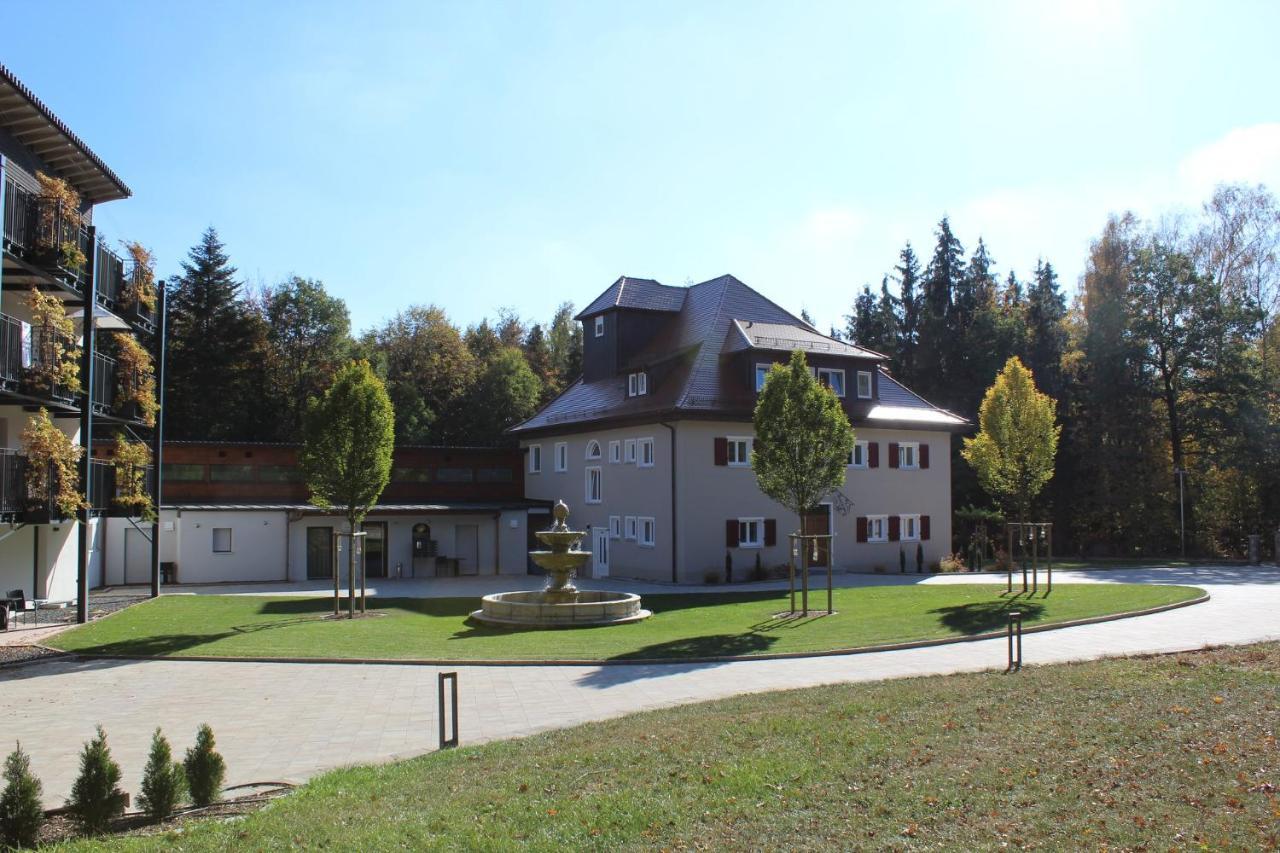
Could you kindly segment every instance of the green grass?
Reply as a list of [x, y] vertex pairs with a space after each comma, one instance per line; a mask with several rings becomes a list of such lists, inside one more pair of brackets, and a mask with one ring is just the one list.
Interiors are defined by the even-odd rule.
[[[466, 616], [479, 605], [476, 599], [376, 599], [371, 605], [384, 616], [351, 621], [326, 619], [331, 599], [241, 596], [166, 596], [53, 638], [50, 643], [64, 650], [87, 653], [162, 656], [322, 657], [473, 660], [484, 659], [659, 659], [813, 651], [904, 641], [965, 636], [1003, 628], [1010, 606], [1023, 611], [1026, 625], [1053, 623], [1183, 601], [1202, 594], [1192, 587], [1124, 584], [1058, 585], [1050, 596], [1004, 598], [997, 584], [854, 587], [836, 590], [837, 615], [829, 617], [773, 618], [788, 606], [785, 592], [645, 596], [645, 603], [656, 614], [644, 622], [618, 626], [551, 631], [498, 629], [470, 623]], [[825, 607], [825, 592], [810, 600]]]
[[956, 849], [1275, 849], [1280, 828], [1280, 758], [1274, 725], [1280, 717], [1280, 644], [1030, 669], [1016, 675], [980, 674], [829, 687], [744, 697], [636, 715], [523, 739], [432, 754], [397, 764], [334, 771], [239, 822], [188, 822], [181, 832], [76, 844], [83, 850], [387, 849]]

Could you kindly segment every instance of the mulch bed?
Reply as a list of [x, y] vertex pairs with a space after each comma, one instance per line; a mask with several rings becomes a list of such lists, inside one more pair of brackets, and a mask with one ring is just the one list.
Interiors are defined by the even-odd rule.
[[56, 657], [64, 653], [38, 646], [30, 645], [0, 645], [0, 667], [10, 664], [21, 663], [47, 657]]

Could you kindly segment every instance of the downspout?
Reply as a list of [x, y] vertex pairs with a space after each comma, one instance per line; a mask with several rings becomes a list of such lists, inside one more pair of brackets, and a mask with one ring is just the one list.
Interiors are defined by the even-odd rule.
[[677, 526], [678, 522], [677, 505], [676, 468], [677, 456], [676, 433], [674, 426], [665, 422], [660, 423], [670, 431], [670, 473], [671, 505], [671, 543], [672, 583], [678, 583], [677, 556]]

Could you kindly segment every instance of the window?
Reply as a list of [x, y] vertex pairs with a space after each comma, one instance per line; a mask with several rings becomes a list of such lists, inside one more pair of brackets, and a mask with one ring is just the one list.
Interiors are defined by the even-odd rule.
[[918, 443], [901, 443], [898, 445], [899, 461], [899, 467], [905, 469], [914, 469], [918, 467]]
[[514, 473], [512, 469], [508, 467], [484, 467], [476, 469], [476, 481], [482, 483], [509, 483], [514, 481]]
[[200, 464], [170, 463], [163, 463], [162, 468], [162, 475], [164, 480], [178, 482], [204, 481], [204, 466]]
[[261, 482], [303, 482], [302, 472], [296, 466], [276, 465], [259, 465], [258, 470], [258, 477]]
[[611, 464], [620, 463], [622, 458], [621, 443], [619, 440], [614, 440], [609, 442], [609, 460]]
[[637, 538], [637, 518], [633, 516], [625, 516], [625, 539], [634, 540]]
[[599, 442], [594, 440], [588, 442], [586, 449], [585, 458], [589, 460], [597, 460], [601, 459], [601, 448]]
[[820, 367], [816, 371], [816, 375], [819, 383], [825, 387], [829, 387], [837, 397], [845, 397], [845, 373], [843, 369], [824, 368]]
[[647, 373], [643, 372], [629, 373], [628, 380], [628, 397], [642, 396], [647, 394]]
[[528, 459], [528, 472], [532, 474], [540, 473], [541, 469], [541, 445], [530, 445]]
[[601, 337], [604, 335], [605, 325], [604, 315], [597, 315], [594, 320], [594, 331], [595, 337]]
[[232, 553], [232, 528], [212, 528], [212, 553]]
[[466, 467], [442, 467], [436, 469], [436, 481], [442, 483], [469, 483], [474, 481], [474, 472], [472, 468]]
[[619, 539], [622, 535], [622, 519], [618, 516], [609, 516], [609, 536], [613, 539]]
[[772, 368], [773, 364], [763, 364], [757, 363], [755, 367], [755, 390], [758, 392], [763, 389], [769, 370]]
[[744, 467], [750, 465], [750, 447], [751, 439], [747, 437], [734, 437], [730, 436], [727, 440], [727, 465], [737, 467]]
[[762, 518], [739, 518], [738, 523], [738, 546], [744, 548], [760, 548], [763, 544], [763, 532], [764, 524]]
[[655, 534], [656, 526], [655, 519], [651, 517], [642, 517], [638, 519], [639, 531], [638, 544], [642, 546], [653, 547], [655, 543]]
[[921, 531], [919, 515], [905, 515], [900, 516], [901, 538], [904, 541], [919, 541]]
[[869, 516], [867, 519], [867, 542], [888, 542], [888, 516], [880, 515], [882, 516]]
[[602, 499], [602, 472], [600, 467], [596, 466], [591, 466], [586, 469], [586, 480], [585, 499], [587, 503], [593, 504], [600, 503]]
[[638, 452], [639, 458], [637, 463], [639, 467], [653, 467], [655, 462], [654, 449], [654, 438], [644, 438], [637, 441]]
[[237, 464], [212, 464], [210, 468], [210, 480], [214, 482], [245, 482], [254, 480], [254, 466]]
[[857, 376], [857, 396], [861, 399], [871, 399], [873, 395], [872, 374], [867, 371], [858, 371]]
[[625, 439], [625, 461], [629, 464], [637, 462], [637, 443], [635, 439]]
[[867, 461], [868, 455], [867, 451], [868, 445], [868, 441], [855, 441], [854, 445], [849, 456], [848, 467], [863, 469], [867, 468]]
[[560, 472], [565, 472], [568, 468], [567, 460], [568, 456], [568, 446], [567, 442], [557, 442], [554, 447], [554, 461], [555, 471]]
[[430, 482], [431, 478], [430, 469], [426, 468], [408, 467], [393, 467], [391, 477], [392, 482]]

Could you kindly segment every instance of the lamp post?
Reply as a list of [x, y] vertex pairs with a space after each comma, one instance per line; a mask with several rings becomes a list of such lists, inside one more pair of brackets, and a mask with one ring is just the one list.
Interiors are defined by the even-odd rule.
[[1185, 476], [1189, 473], [1186, 469], [1178, 468], [1174, 472], [1178, 478], [1179, 486], [1180, 531], [1180, 551], [1182, 559], [1186, 558], [1185, 537], [1185, 514], [1184, 491]]

